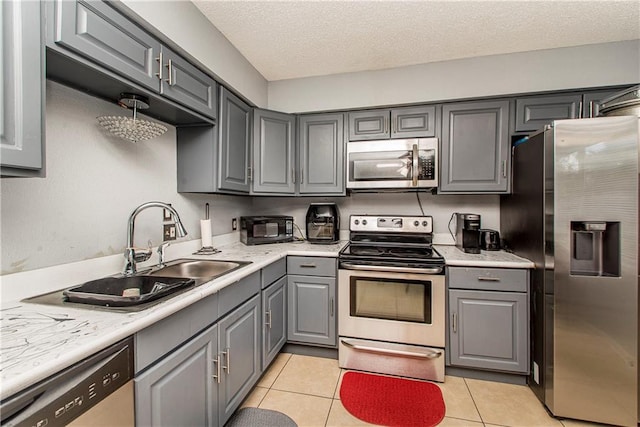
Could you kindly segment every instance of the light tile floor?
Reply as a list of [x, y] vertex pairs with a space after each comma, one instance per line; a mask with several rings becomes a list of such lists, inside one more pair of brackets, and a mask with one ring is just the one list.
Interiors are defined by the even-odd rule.
[[[345, 370], [339, 369], [338, 360], [280, 353], [243, 403], [241, 407], [255, 407], [276, 410], [288, 415], [301, 427], [368, 426], [372, 425], [351, 416], [344, 408], [339, 399], [339, 388], [341, 377]], [[598, 425], [570, 420], [558, 420], [550, 416], [528, 387], [501, 383], [447, 376], [444, 383], [437, 383], [442, 391], [446, 408], [446, 415], [440, 426], [467, 426], [471, 427], [518, 426], [592, 427]]]

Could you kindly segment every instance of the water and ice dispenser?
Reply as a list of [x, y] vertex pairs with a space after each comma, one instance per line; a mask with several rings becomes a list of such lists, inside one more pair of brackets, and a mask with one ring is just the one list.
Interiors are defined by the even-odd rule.
[[571, 275], [620, 277], [621, 270], [620, 222], [590, 221], [571, 221], [571, 250], [570, 271]]

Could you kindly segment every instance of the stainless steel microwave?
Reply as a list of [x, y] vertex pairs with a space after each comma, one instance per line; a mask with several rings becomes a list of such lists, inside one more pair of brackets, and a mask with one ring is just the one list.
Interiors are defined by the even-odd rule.
[[378, 189], [413, 189], [438, 187], [438, 167], [437, 160], [438, 138], [417, 138], [415, 139], [399, 139], [347, 142], [347, 188], [355, 190]]
[[293, 241], [293, 217], [289, 216], [271, 215], [273, 216], [248, 216], [240, 218], [241, 225], [240, 234], [240, 238], [241, 242], [247, 245], [265, 244], [272, 243], [289, 242]]

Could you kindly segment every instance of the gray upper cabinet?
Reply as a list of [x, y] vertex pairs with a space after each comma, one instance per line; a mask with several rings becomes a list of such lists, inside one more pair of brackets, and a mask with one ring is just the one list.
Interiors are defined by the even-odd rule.
[[252, 162], [253, 166], [252, 177], [252, 193], [261, 194], [295, 194], [296, 189], [295, 174], [295, 116], [267, 110], [255, 109], [253, 119], [254, 124], [253, 135], [253, 149]]
[[44, 176], [44, 121], [45, 96], [44, 49], [41, 20], [41, 3], [33, 1], [2, 1], [0, 5], [0, 44], [2, 48], [2, 54], [0, 58], [0, 141], [0, 176]]
[[220, 117], [218, 125], [219, 131], [219, 173], [218, 177], [219, 189], [245, 193], [249, 193], [250, 189], [249, 170], [249, 152], [251, 145], [251, 124], [252, 108], [225, 88], [221, 86], [220, 93]]
[[615, 90], [603, 90], [588, 92], [583, 95], [583, 118], [589, 118], [598, 117], [600, 112], [600, 104], [602, 100], [607, 98], [620, 91], [620, 89]]
[[442, 127], [439, 193], [505, 193], [509, 191], [508, 171], [510, 166], [509, 133], [509, 101], [491, 101], [445, 104], [442, 109]]
[[166, 427], [181, 426], [218, 426], [217, 414], [218, 388], [213, 379], [215, 365], [212, 361], [217, 360], [217, 345], [218, 335], [217, 326], [214, 325], [203, 332], [133, 380], [135, 384], [136, 426], [152, 426]]
[[349, 141], [355, 141], [372, 140], [394, 138], [404, 138], [431, 137], [435, 136], [436, 106], [419, 106], [391, 109], [381, 109], [352, 112], [348, 113], [349, 127]]
[[516, 99], [516, 121], [515, 132], [530, 131], [535, 131], [541, 129], [554, 120], [563, 119], [573, 119], [581, 117], [582, 94], [563, 94], [559, 95], [555, 95], [535, 96]]
[[95, 1], [68, 1], [56, 0], [50, 7], [49, 17], [53, 19], [54, 24], [48, 29], [48, 43], [50, 47], [58, 49], [63, 48], [73, 52], [90, 62], [97, 64], [133, 82], [162, 95], [210, 118], [215, 118], [217, 114], [216, 83], [212, 78], [192, 65], [105, 2]]
[[344, 195], [345, 191], [344, 177], [345, 173], [344, 156], [345, 145], [344, 140], [344, 114], [336, 114], [300, 115], [298, 125], [298, 147], [299, 191], [300, 195], [317, 194], [329, 194]]

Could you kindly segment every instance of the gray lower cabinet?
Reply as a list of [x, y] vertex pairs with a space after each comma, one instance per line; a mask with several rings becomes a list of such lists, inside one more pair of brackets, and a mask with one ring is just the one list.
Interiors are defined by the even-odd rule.
[[282, 277], [262, 291], [263, 338], [262, 347], [262, 368], [264, 372], [277, 355], [286, 342], [287, 338], [287, 277]]
[[344, 153], [345, 149], [344, 138], [344, 115], [340, 113], [334, 114], [317, 114], [300, 116], [298, 122], [298, 152], [299, 194], [303, 195], [318, 194], [326, 194], [345, 195], [345, 185], [344, 178], [345, 174]]
[[442, 194], [453, 193], [505, 193], [509, 191], [510, 150], [509, 127], [509, 101], [505, 100], [445, 104], [442, 108], [442, 134], [440, 152], [440, 175], [438, 192]]
[[334, 347], [337, 345], [336, 336], [336, 258], [289, 256], [288, 261], [288, 341]]
[[352, 112], [348, 113], [349, 129], [348, 133], [350, 141], [358, 141], [397, 138], [435, 137], [436, 133], [436, 106], [418, 106], [416, 107], [406, 107], [390, 109], [380, 109]]
[[295, 116], [267, 110], [255, 109], [253, 117], [254, 127], [253, 131], [252, 172], [251, 176], [252, 182], [251, 194], [295, 194], [296, 189], [295, 150]]
[[0, 175], [20, 177], [44, 176], [44, 123], [45, 95], [44, 47], [41, 22], [42, 16], [41, 3], [33, 1], [2, 1], [0, 5], [0, 43], [2, 50], [0, 61]]
[[218, 358], [218, 325], [213, 325], [135, 379], [135, 389], [136, 425], [141, 427], [146, 426], [218, 426], [217, 414], [218, 388], [213, 376], [215, 367], [213, 362]]
[[219, 321], [219, 344], [220, 358], [219, 362], [221, 366], [219, 390], [219, 425], [223, 426], [249, 393], [261, 374], [261, 353], [260, 338], [262, 322], [260, 322], [260, 295], [256, 295], [226, 317]]
[[65, 49], [73, 52], [89, 62], [96, 64], [121, 76], [128, 80], [162, 95], [210, 118], [217, 117], [216, 81], [165, 46], [135, 23], [110, 6], [107, 2], [78, 0], [74, 1], [56, 0], [51, 5], [49, 15], [53, 24], [48, 26], [48, 46], [57, 50]]
[[528, 270], [449, 267], [448, 272], [449, 290], [448, 294], [449, 302], [449, 359], [452, 366], [509, 372], [521, 374], [528, 373], [529, 348], [528, 337]]

